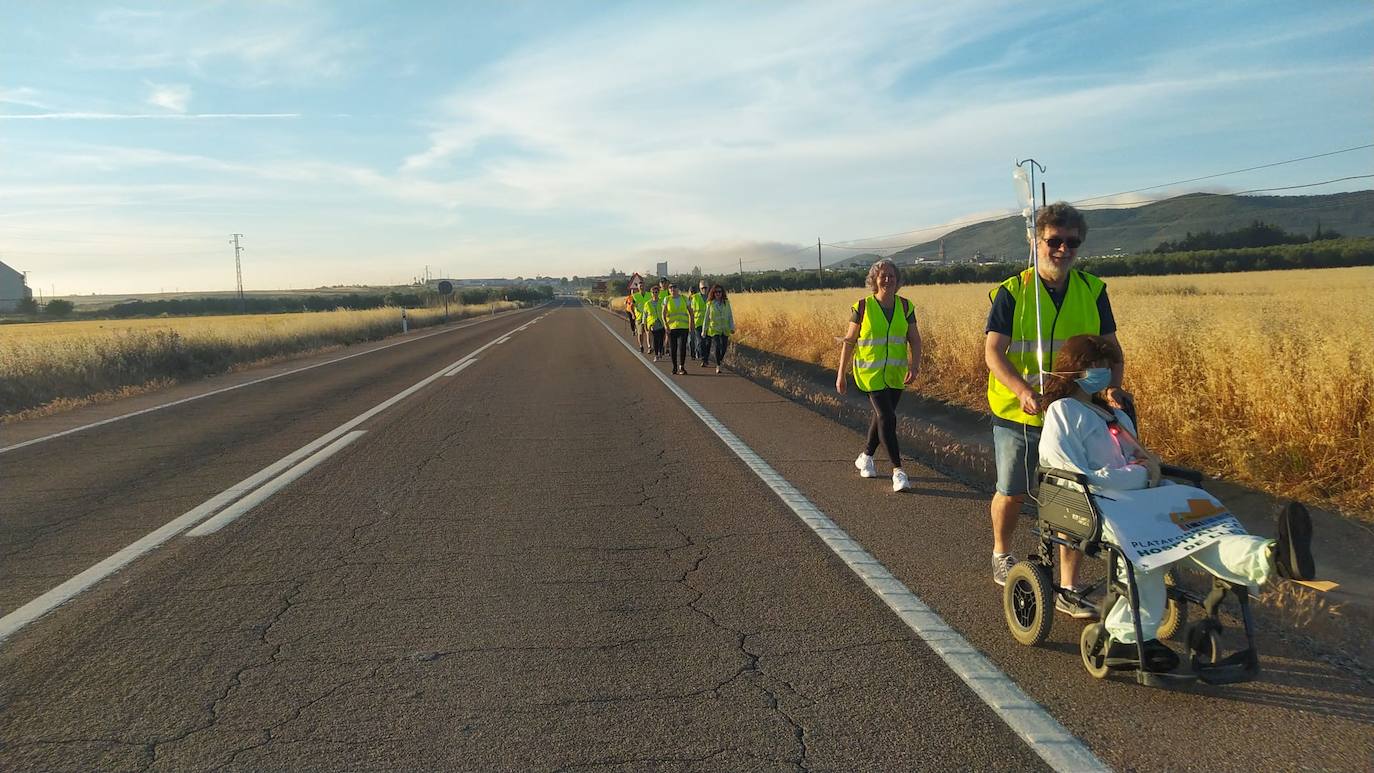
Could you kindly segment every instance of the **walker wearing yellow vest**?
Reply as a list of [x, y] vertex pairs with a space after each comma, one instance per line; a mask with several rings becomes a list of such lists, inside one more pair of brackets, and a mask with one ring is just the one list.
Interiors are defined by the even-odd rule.
[[631, 278], [629, 288], [630, 295], [633, 305], [633, 312], [636, 323], [636, 336], [640, 352], [645, 353], [648, 348], [648, 330], [643, 321], [643, 308], [651, 297], [650, 293], [644, 290], [643, 278], [636, 272]]
[[693, 321], [693, 312], [688, 299], [680, 294], [676, 285], [669, 283], [669, 295], [662, 303], [663, 315], [668, 332], [669, 348], [673, 365], [673, 375], [686, 375], [685, 363], [687, 355], [688, 331]]
[[642, 324], [648, 331], [652, 344], [653, 361], [657, 362], [664, 353], [664, 345], [665, 329], [662, 313], [662, 303], [664, 299], [660, 294], [658, 285], [652, 285], [650, 289], [649, 297], [642, 307]]
[[[996, 491], [991, 504], [993, 535], [993, 580], [1001, 586], [1016, 559], [1010, 552], [1011, 537], [1037, 461], [1043, 400], [1039, 390], [1041, 372], [1055, 372], [1054, 355], [1066, 339], [1079, 334], [1100, 335], [1117, 345], [1115, 321], [1103, 282], [1096, 277], [1073, 268], [1077, 250], [1088, 230], [1084, 215], [1063, 201], [1040, 209], [1035, 220], [1035, 264], [993, 288], [989, 296], [992, 303], [985, 331], [985, 360], [989, 370], [987, 394], [993, 418], [993, 437], [997, 471]], [[1060, 549], [1060, 585], [1065, 588], [1074, 588], [1079, 553]], [[1104, 397], [1117, 408], [1131, 397], [1120, 388], [1123, 366], [1118, 363]], [[1077, 618], [1092, 616], [1093, 610], [1080, 602], [1061, 597], [1056, 608]]]
[[851, 370], [856, 386], [868, 395], [874, 411], [865, 449], [854, 462], [863, 478], [877, 477], [873, 456], [881, 439], [893, 466], [892, 481], [894, 493], [909, 489], [909, 479], [904, 471], [896, 431], [896, 407], [906, 386], [914, 380], [920, 361], [921, 343], [911, 302], [895, 294], [900, 284], [899, 274], [892, 260], [882, 259], [870, 268], [866, 283], [874, 294], [853, 305], [848, 330], [841, 344], [841, 354], [836, 380], [836, 391], [843, 395], [847, 389], [846, 369]]

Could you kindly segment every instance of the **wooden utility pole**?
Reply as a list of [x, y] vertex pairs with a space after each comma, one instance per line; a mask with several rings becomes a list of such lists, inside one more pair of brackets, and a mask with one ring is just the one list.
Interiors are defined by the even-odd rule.
[[823, 274], [822, 251], [821, 239], [818, 236], [817, 243], [818, 271], [818, 289], [823, 289]]

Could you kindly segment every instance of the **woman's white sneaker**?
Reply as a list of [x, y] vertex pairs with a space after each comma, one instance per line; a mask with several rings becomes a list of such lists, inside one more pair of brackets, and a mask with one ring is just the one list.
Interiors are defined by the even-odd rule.
[[896, 468], [892, 474], [892, 487], [894, 492], [900, 492], [909, 489], [909, 482], [907, 474], [900, 468]]
[[853, 463], [858, 470], [862, 478], [874, 478], [878, 477], [874, 462], [874, 458], [870, 455], [862, 452]]

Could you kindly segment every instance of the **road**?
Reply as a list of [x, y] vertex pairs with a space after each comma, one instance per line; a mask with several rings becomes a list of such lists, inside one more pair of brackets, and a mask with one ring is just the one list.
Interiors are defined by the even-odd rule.
[[[1263, 678], [1247, 685], [1153, 690], [1123, 679], [1090, 680], [1076, 656], [1079, 624], [1060, 616], [1045, 646], [1022, 648], [1008, 636], [987, 567], [986, 494], [914, 466], [915, 493], [893, 495], [885, 480], [859, 480], [850, 464], [860, 437], [740, 377], [691, 367], [677, 378], [624, 345], [625, 325], [601, 311], [567, 302], [458, 325], [339, 359], [342, 353], [246, 375], [19, 425], [0, 440], [0, 695], [0, 769], [132, 770], [241, 769], [779, 770], [1296, 769], [1374, 769], [1374, 686], [1321, 661], [1263, 655]], [[85, 588], [38, 615], [34, 603], [86, 572]], [[117, 570], [89, 572], [118, 554], [128, 561]], [[88, 420], [117, 420], [43, 440]], [[228, 386], [235, 388], [167, 407], [161, 404]], [[216, 508], [244, 493], [256, 506]]]

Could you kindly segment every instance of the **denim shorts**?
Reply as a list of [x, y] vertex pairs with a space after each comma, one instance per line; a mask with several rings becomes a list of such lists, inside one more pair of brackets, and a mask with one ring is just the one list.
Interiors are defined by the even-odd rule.
[[1038, 465], [1038, 446], [1042, 431], [1040, 427], [1024, 425], [1015, 429], [994, 423], [993, 436], [997, 475], [996, 492], [1008, 496], [1019, 496], [1027, 493], [1029, 480]]

